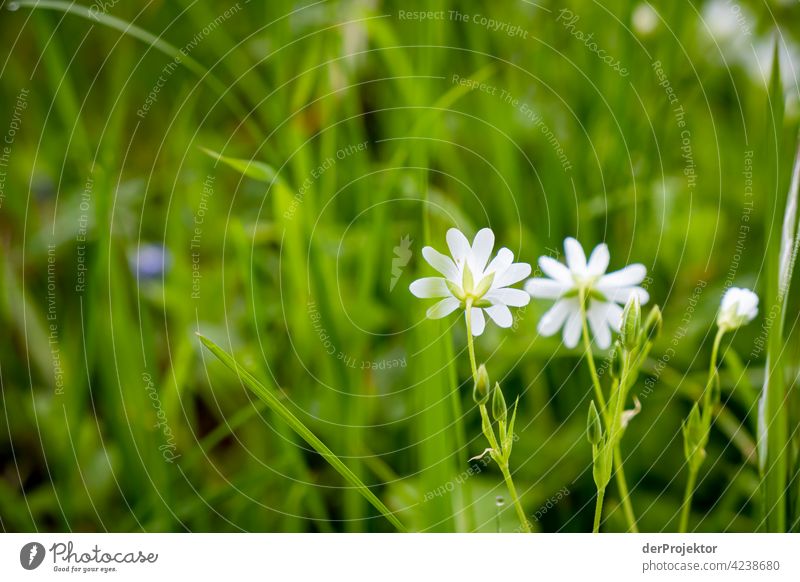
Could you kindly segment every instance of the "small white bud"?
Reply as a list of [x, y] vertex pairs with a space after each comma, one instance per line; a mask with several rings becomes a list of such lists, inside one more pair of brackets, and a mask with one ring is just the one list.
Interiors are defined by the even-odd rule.
[[730, 288], [724, 295], [722, 299], [717, 321], [719, 327], [729, 330], [736, 329], [741, 326], [749, 323], [757, 316], [759, 299], [755, 293], [747, 289], [741, 288]]

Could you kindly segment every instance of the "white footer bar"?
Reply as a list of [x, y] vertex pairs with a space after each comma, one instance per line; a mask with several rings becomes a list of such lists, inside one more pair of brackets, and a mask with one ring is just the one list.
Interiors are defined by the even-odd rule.
[[616, 582], [631, 580], [758, 580], [763, 581], [800, 580], [800, 534], [607, 534], [596, 536], [590, 534], [472, 535], [415, 534], [5, 534], [0, 535], [0, 580], [70, 580], [149, 581], [189, 575], [192, 580], [270, 580], [381, 581], [426, 582], [430, 580], [490, 581], [507, 579], [528, 580], [612, 580]]

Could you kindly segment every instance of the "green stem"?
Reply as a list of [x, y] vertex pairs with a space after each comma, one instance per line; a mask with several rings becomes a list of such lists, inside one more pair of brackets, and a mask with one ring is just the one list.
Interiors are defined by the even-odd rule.
[[[502, 473], [524, 533], [531, 533], [530, 525], [526, 517], [518, 498], [516, 489], [508, 467], [508, 459], [498, 463]], [[465, 307], [466, 313], [467, 341], [473, 378], [473, 382], [477, 380], [477, 369], [472, 331], [472, 321], [471, 317], [472, 299], [467, 299]], [[481, 404], [479, 407], [483, 423], [488, 427], [488, 433], [484, 432], [486, 437], [495, 454], [499, 456], [501, 454], [501, 450], [496, 439], [489, 419], [488, 412], [485, 405]], [[493, 455], [496, 461], [498, 459]]]
[[615, 445], [613, 454], [615, 469], [615, 480], [621, 496], [623, 510], [630, 532], [635, 533], [639, 533], [637, 522], [630, 499], [631, 497], [628, 489], [623, 467], [621, 452], [619, 445]]
[[710, 417], [712, 404], [711, 399], [712, 389], [712, 385], [717, 372], [717, 361], [720, 344], [723, 337], [726, 331], [726, 328], [720, 327], [715, 337], [706, 385], [703, 396], [703, 415], [705, 419], [707, 413]]
[[596, 503], [594, 518], [593, 533], [599, 533], [599, 529], [602, 512], [602, 508], [603, 504], [605, 489], [598, 489]]
[[531, 533], [530, 525], [519, 501], [516, 489], [513, 482], [509, 469], [508, 464], [506, 463], [500, 465], [501, 470], [507, 487], [509, 491], [510, 495], [522, 528], [525, 533]]
[[606, 409], [606, 403], [603, 395], [602, 388], [596, 368], [592, 352], [585, 307], [585, 302], [583, 294], [581, 292], [581, 298], [582, 332], [584, 348], [587, 356], [587, 360], [594, 387], [595, 397], [602, 412], [608, 427], [608, 421]]
[[[612, 420], [609, 416], [592, 352], [585, 307], [585, 298], [581, 292], [582, 335], [583, 343], [597, 401], [607, 429], [610, 430]], [[622, 464], [622, 457], [619, 445], [615, 443], [613, 456], [615, 468], [615, 481], [620, 492], [621, 500], [629, 531], [638, 533], [637, 521], [634, 513], [625, 475]], [[623, 391], [622, 381], [618, 390]], [[622, 403], [623, 398], [618, 398], [618, 403]], [[601, 506], [603, 496], [599, 496]]]
[[[711, 396], [713, 392], [712, 386], [717, 372], [717, 359], [722, 338], [727, 330], [723, 327], [719, 327], [713, 345], [707, 381], [703, 394], [703, 403], [701, 416], [705, 424], [705, 431], [710, 430], [711, 416], [713, 408], [716, 403], [711, 401]], [[684, 533], [688, 525], [688, 521], [698, 472], [700, 467], [700, 463], [693, 463], [689, 460], [689, 472], [681, 513], [679, 528], [679, 532]]]
[[471, 315], [472, 305], [472, 298], [467, 299], [465, 308], [466, 312], [467, 341], [473, 380], [473, 381], [477, 381], [477, 369], [474, 346], [474, 343], [472, 331], [472, 319]]
[[681, 513], [679, 527], [679, 533], [685, 533], [687, 528], [693, 494], [695, 486], [698, 469], [699, 467], [690, 463], [689, 472]]

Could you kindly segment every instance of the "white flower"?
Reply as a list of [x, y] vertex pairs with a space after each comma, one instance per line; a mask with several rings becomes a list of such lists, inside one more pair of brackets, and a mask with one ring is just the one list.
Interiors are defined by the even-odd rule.
[[647, 3], [642, 3], [637, 5], [632, 14], [631, 19], [634, 30], [642, 36], [646, 36], [652, 33], [657, 27], [660, 20], [658, 15], [651, 5]]
[[410, 284], [410, 292], [420, 298], [443, 298], [427, 310], [427, 316], [432, 319], [442, 318], [458, 308], [466, 309], [468, 302], [471, 306], [472, 333], [475, 337], [481, 335], [485, 327], [484, 310], [497, 325], [504, 328], [510, 327], [514, 321], [508, 306], [519, 307], [527, 305], [531, 298], [524, 291], [508, 287], [531, 275], [531, 266], [526, 263], [513, 263], [513, 254], [508, 248], [501, 248], [493, 259], [489, 261], [494, 245], [494, 232], [486, 227], [477, 233], [471, 246], [463, 233], [453, 227], [447, 233], [446, 238], [452, 259], [430, 247], [423, 247], [422, 253], [427, 262], [445, 277], [425, 277]]
[[611, 331], [619, 331], [622, 319], [622, 307], [633, 294], [637, 295], [642, 305], [650, 299], [648, 293], [639, 285], [645, 278], [646, 268], [640, 264], [630, 265], [618, 271], [606, 274], [609, 262], [609, 252], [606, 243], [596, 246], [587, 262], [583, 249], [578, 241], [570, 237], [564, 243], [567, 266], [548, 256], [541, 256], [538, 263], [542, 271], [548, 278], [533, 278], [526, 282], [525, 289], [532, 297], [556, 300], [555, 305], [541, 318], [537, 330], [543, 336], [551, 336], [563, 327], [563, 340], [566, 347], [573, 348], [579, 343], [583, 325], [581, 305], [581, 295], [586, 299], [586, 317], [597, 344], [602, 350], [611, 346]]
[[722, 299], [717, 321], [719, 326], [729, 330], [735, 329], [752, 321], [757, 316], [759, 299], [755, 293], [747, 289], [734, 287], [727, 290]]

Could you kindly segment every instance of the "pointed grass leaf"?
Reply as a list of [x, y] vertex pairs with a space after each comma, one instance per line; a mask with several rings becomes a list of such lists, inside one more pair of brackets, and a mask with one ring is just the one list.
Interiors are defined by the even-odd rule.
[[399, 520], [343, 462], [307, 427], [282, 403], [274, 390], [269, 388], [260, 382], [235, 361], [233, 357], [208, 338], [198, 333], [198, 337], [204, 346], [239, 377], [249, 389], [253, 391], [269, 408], [279, 416], [302, 438], [318, 453], [370, 503], [400, 531], [405, 532], [406, 528]]
[[223, 163], [245, 176], [263, 182], [270, 183], [277, 179], [277, 173], [270, 165], [257, 161], [224, 156], [219, 153], [207, 148], [201, 147], [200, 149], [209, 156]]

